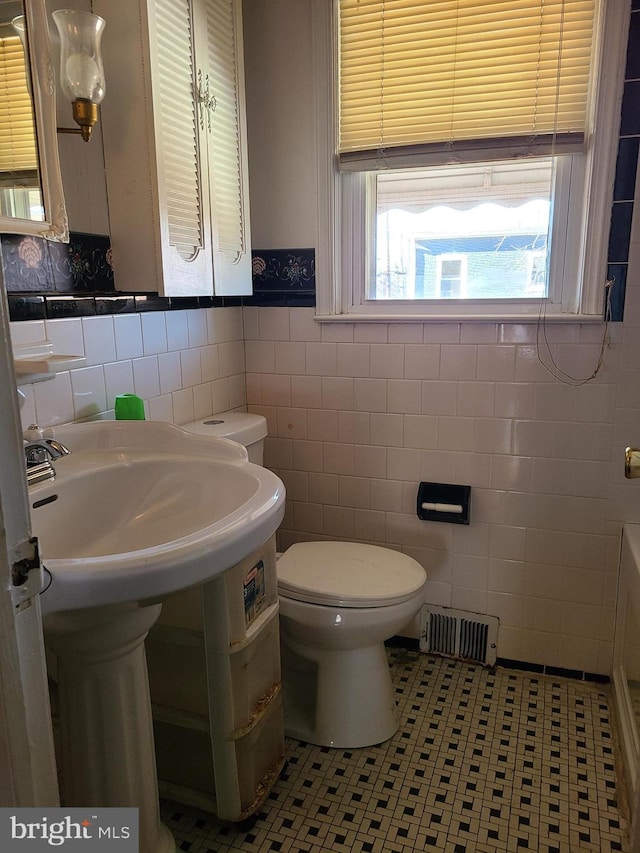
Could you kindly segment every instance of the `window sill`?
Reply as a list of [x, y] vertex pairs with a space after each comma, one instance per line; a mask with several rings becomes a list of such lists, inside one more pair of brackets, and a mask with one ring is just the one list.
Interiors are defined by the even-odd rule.
[[362, 313], [331, 314], [316, 314], [314, 318], [317, 323], [456, 323], [460, 322], [469, 323], [497, 323], [537, 324], [541, 321], [548, 323], [594, 324], [603, 323], [605, 319], [600, 315], [578, 314], [547, 313], [543, 315], [519, 314], [468, 314], [462, 313], [443, 315], [425, 314]]

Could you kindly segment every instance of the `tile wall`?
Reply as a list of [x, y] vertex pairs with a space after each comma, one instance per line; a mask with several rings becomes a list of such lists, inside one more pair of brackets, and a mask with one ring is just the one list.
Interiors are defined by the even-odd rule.
[[135, 393], [144, 398], [147, 418], [180, 424], [217, 412], [245, 406], [245, 369], [241, 307], [150, 312], [10, 323], [13, 345], [50, 339], [56, 353], [86, 356], [86, 366], [57, 374], [53, 379], [21, 386], [26, 398], [22, 411], [23, 426], [36, 422], [41, 426], [113, 416], [115, 394]]
[[[281, 545], [308, 538], [333, 537], [361, 540], [402, 549], [420, 561], [429, 573], [427, 598], [430, 603], [495, 615], [501, 619], [498, 656], [594, 673], [607, 673], [610, 665], [620, 524], [610, 514], [606, 484], [624, 479], [611, 462], [615, 433], [617, 380], [622, 349], [620, 324], [609, 327], [604, 363], [596, 379], [584, 385], [564, 384], [548, 373], [538, 359], [538, 349], [576, 378], [587, 378], [597, 365], [604, 325], [550, 325], [539, 333], [549, 344], [538, 346], [536, 325], [492, 324], [315, 324], [312, 309], [244, 308], [248, 409], [264, 414], [270, 424], [265, 463], [278, 472], [287, 486], [288, 510], [281, 531]], [[471, 525], [467, 526], [421, 521], [416, 516], [416, 493], [419, 480], [472, 485]], [[638, 433], [636, 412], [628, 414]], [[630, 326], [629, 339], [638, 337]]]

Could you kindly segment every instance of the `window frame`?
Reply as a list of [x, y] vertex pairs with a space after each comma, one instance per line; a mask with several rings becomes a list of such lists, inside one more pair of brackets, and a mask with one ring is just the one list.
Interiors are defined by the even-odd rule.
[[[368, 173], [339, 173], [336, 156], [338, 87], [337, 62], [338, 21], [337, 0], [312, 4], [318, 140], [318, 208], [316, 320], [323, 321], [455, 321], [460, 320], [537, 322], [543, 310], [547, 320], [602, 321], [603, 313], [608, 241], [625, 63], [620, 58], [619, 45], [627, 43], [631, 5], [625, 0], [600, 0], [598, 25], [602, 28], [602, 49], [599, 59], [597, 96], [592, 103], [588, 151], [585, 155], [564, 155], [558, 158], [558, 180], [551, 238], [550, 292], [559, 294], [552, 300], [533, 298], [507, 302], [500, 300], [446, 300], [446, 304], [413, 300], [364, 300], [365, 277], [373, 270], [373, 253], [364, 236], [371, 232], [374, 213]], [[579, 246], [578, 252], [567, 252], [567, 246]]]

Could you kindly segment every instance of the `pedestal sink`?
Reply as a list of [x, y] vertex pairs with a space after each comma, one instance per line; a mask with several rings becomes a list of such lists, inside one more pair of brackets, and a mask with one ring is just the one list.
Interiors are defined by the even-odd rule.
[[61, 793], [65, 806], [134, 806], [140, 809], [140, 853], [169, 853], [176, 848], [171, 834], [160, 822], [151, 713], [144, 647], [146, 633], [158, 617], [164, 595], [207, 581], [241, 561], [274, 533], [284, 514], [284, 486], [272, 472], [248, 462], [245, 448], [227, 440], [195, 436], [171, 425], [152, 422], [100, 422], [56, 427], [55, 438], [69, 447], [71, 454], [55, 461], [56, 479], [29, 488], [32, 524], [51, 581], [41, 595], [46, 644], [57, 654], [61, 749]]

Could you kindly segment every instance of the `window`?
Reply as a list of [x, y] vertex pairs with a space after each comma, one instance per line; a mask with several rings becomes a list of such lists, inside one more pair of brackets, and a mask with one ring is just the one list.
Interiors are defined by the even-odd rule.
[[404, 0], [337, 0], [333, 50], [336, 98], [339, 177], [334, 182], [340, 224], [333, 243], [341, 262], [335, 264], [337, 287], [318, 298], [318, 315], [538, 316], [542, 300], [548, 315], [601, 316], [604, 304], [605, 262], [622, 70], [616, 48], [624, 42], [628, 19], [620, 5], [600, 0], [461, 0], [432, 3]]

